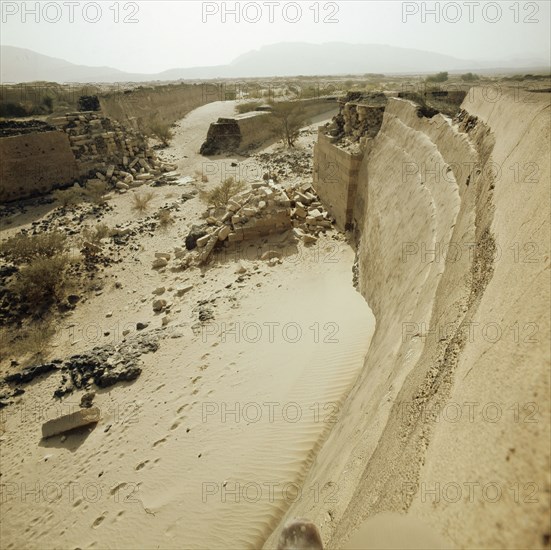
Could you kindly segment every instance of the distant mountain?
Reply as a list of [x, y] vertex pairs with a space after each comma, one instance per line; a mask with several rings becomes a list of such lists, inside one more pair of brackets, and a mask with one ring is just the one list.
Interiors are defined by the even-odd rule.
[[[162, 80], [288, 76], [361, 74], [368, 73], [425, 73], [441, 71], [463, 71], [495, 68], [497, 63], [464, 60], [437, 53], [385, 45], [336, 43], [312, 44], [298, 42], [273, 44], [243, 54], [227, 65], [171, 69], [157, 74], [129, 73], [110, 67], [94, 67], [74, 64], [64, 60], [43, 55], [31, 50], [8, 46], [0, 46], [0, 79], [2, 83], [41, 81], [92, 83], [139, 82]], [[504, 62], [496, 66], [512, 68], [531, 67], [544, 67], [549, 64], [544, 60], [517, 59], [508, 63]]]

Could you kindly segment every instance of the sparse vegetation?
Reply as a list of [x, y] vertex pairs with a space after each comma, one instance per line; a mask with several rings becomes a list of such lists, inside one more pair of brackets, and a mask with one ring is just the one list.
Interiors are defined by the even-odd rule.
[[159, 224], [161, 228], [166, 229], [171, 223], [175, 223], [171, 213], [168, 209], [160, 209], [158, 213]]
[[0, 253], [8, 258], [15, 264], [28, 263], [36, 259], [44, 259], [51, 258], [63, 253], [66, 250], [67, 242], [66, 236], [60, 231], [54, 231], [35, 235], [28, 235], [21, 233], [10, 238], [0, 244]]
[[151, 191], [140, 193], [135, 193], [133, 196], [133, 200], [134, 202], [132, 208], [139, 212], [145, 212], [148, 208], [150, 203], [154, 196], [154, 193]]
[[272, 111], [269, 118], [274, 127], [275, 134], [289, 147], [293, 147], [299, 136], [300, 129], [308, 124], [304, 109], [300, 102], [272, 102]]
[[480, 78], [478, 75], [471, 72], [470, 72], [462, 75], [461, 74], [461, 79], [466, 82], [470, 82], [480, 80]]
[[440, 72], [436, 74], [429, 76], [426, 78], [426, 82], [433, 82], [435, 83], [444, 82], [448, 80], [448, 72]]
[[20, 270], [11, 286], [11, 290], [18, 298], [22, 302], [38, 308], [42, 306], [48, 306], [57, 301], [62, 300], [62, 293], [66, 280], [66, 270], [69, 260], [67, 255], [63, 254], [59, 254], [51, 257], [36, 257]]
[[169, 124], [158, 120], [151, 120], [148, 125], [147, 131], [146, 133], [154, 137], [160, 141], [164, 147], [167, 147], [173, 137], [173, 133]]
[[5, 328], [0, 331], [0, 342], [2, 342], [2, 346], [0, 346], [0, 361], [16, 357], [23, 368], [33, 363], [44, 361], [51, 340], [55, 334], [55, 328], [49, 315], [40, 321], [36, 321], [30, 325], [23, 328], [11, 329]]
[[70, 260], [67, 253], [68, 245], [66, 235], [60, 231], [54, 231], [33, 235], [21, 233], [1, 243], [0, 248], [0, 253], [19, 268], [13, 279], [6, 285], [13, 298], [14, 304], [27, 305], [20, 311], [34, 318], [40, 318], [49, 310], [51, 306], [61, 301], [69, 279], [68, 270]]
[[66, 189], [57, 189], [53, 191], [52, 195], [54, 199], [60, 202], [63, 207], [79, 203], [85, 196], [85, 190], [78, 185], [70, 187]]
[[96, 204], [101, 205], [105, 204], [106, 201], [105, 196], [109, 189], [105, 181], [97, 180], [92, 179], [87, 182], [85, 191], [86, 195], [90, 200]]
[[102, 239], [106, 238], [111, 236], [112, 232], [111, 228], [106, 224], [100, 223], [93, 227], [87, 227], [83, 229], [82, 234], [83, 240], [97, 245], [101, 242]]
[[203, 194], [203, 198], [209, 205], [213, 205], [215, 208], [220, 209], [225, 208], [230, 198], [242, 191], [245, 190], [246, 186], [244, 182], [237, 181], [232, 177], [228, 178], [222, 183], [214, 188], [210, 191]]

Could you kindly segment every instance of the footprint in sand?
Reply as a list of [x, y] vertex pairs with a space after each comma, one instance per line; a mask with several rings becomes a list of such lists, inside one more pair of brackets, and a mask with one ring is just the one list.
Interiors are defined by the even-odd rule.
[[134, 469], [138, 471], [144, 468], [149, 462], [149, 460], [146, 460], [138, 464]]
[[179, 418], [174, 421], [170, 428], [170, 430], [174, 430], [178, 428], [181, 423], [183, 419], [184, 418]]
[[107, 511], [104, 511], [102, 515], [97, 518], [96, 519], [93, 523], [92, 526], [92, 528], [96, 528], [105, 520], [107, 513]]
[[192, 383], [194, 384], [202, 378], [201, 376], [196, 376], [196, 377], [192, 379]]
[[161, 439], [154, 442], [153, 444], [153, 448], [157, 447], [157, 446], [162, 444], [166, 442], [167, 440], [167, 438], [165, 437]]
[[127, 485], [126, 482], [122, 482], [115, 486], [110, 492], [111, 495], [115, 495], [119, 490], [123, 488]]
[[177, 409], [177, 414], [179, 414], [185, 410], [189, 405], [187, 402], [186, 404], [185, 404], [181, 406]]

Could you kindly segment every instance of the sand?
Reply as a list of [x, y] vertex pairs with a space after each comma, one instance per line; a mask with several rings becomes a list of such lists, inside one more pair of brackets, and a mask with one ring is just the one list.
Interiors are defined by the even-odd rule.
[[[188, 230], [205, 208], [198, 198], [186, 202], [175, 215], [177, 221], [166, 231], [144, 236], [136, 250], [120, 253], [121, 263], [105, 269], [103, 290], [82, 303], [59, 324], [51, 356], [62, 357], [90, 349], [95, 344], [120, 341], [126, 328], [134, 335], [136, 322], [149, 322], [148, 331], [161, 327], [161, 316], [152, 311], [153, 289], [194, 285], [184, 296], [176, 298], [157, 353], [143, 355], [143, 371], [138, 380], [98, 391], [93, 404], [101, 410], [101, 421], [91, 430], [41, 440], [41, 423], [76, 409], [83, 391], [71, 394], [60, 404], [51, 397], [59, 381], [58, 374], [33, 381], [15, 404], [2, 411], [5, 431], [1, 437], [2, 503], [2, 548], [260, 548], [290, 504], [308, 494], [331, 500], [334, 487], [303, 484], [304, 477], [317, 452], [340, 413], [341, 406], [361, 368], [375, 325], [369, 306], [352, 285], [353, 251], [341, 236], [326, 236], [311, 248], [278, 242], [256, 243], [244, 252], [215, 257], [212, 267], [178, 272], [151, 270], [154, 253], [182, 245]], [[234, 111], [232, 102], [202, 106], [179, 123], [173, 146], [162, 154], [176, 160], [182, 176], [194, 174], [206, 161], [196, 153], [211, 121]], [[110, 199], [115, 209], [102, 220], [109, 225], [136, 218], [129, 193]], [[150, 211], [174, 202], [185, 187], [156, 188]], [[197, 300], [207, 300], [215, 318], [196, 330]], [[258, 258], [263, 250], [281, 244], [282, 263], [272, 267]], [[218, 183], [212, 177], [208, 184], [196, 184], [206, 189]], [[248, 270], [238, 281], [237, 266]], [[206, 162], [228, 163], [230, 159]]]

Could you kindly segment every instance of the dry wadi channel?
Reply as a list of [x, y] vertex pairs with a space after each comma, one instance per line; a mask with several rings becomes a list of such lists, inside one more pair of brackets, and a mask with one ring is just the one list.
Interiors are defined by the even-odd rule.
[[[195, 110], [179, 123], [172, 143], [159, 156], [176, 165], [181, 184], [156, 187], [148, 211], [139, 215], [132, 208], [132, 192], [113, 195], [102, 221], [109, 226], [146, 227], [141, 234], [123, 249], [112, 246], [108, 253], [114, 262], [100, 271], [97, 288], [59, 320], [48, 359], [71, 357], [107, 345], [141, 348], [135, 339], [150, 338], [155, 347], [139, 353], [140, 377], [97, 391], [92, 405], [100, 411], [96, 427], [41, 439], [42, 423], [79, 410], [84, 389], [53, 399], [61, 374], [34, 378], [2, 413], [3, 536], [5, 547], [138, 548], [172, 547], [223, 548], [230, 539], [235, 547], [260, 547], [289, 504], [307, 490], [326, 498], [324, 487], [304, 487], [302, 482], [316, 452], [339, 415], [341, 405], [361, 367], [375, 324], [370, 308], [352, 285], [353, 250], [339, 231], [330, 229], [311, 245], [295, 241], [291, 231], [258, 240], [213, 256], [209, 265], [180, 269], [173, 249], [184, 249], [185, 237], [207, 207], [197, 193], [219, 184], [222, 177], [236, 172], [235, 163], [258, 161], [241, 157], [207, 160], [197, 153], [213, 119], [234, 113], [234, 102], [217, 102]], [[12, 216], [1, 232], [5, 238], [39, 220], [60, 217], [58, 210], [37, 206]], [[311, 152], [318, 124], [304, 130], [296, 152], [310, 158], [305, 175], [290, 174], [304, 184], [311, 181]], [[148, 214], [164, 207], [170, 209], [174, 221], [164, 230], [149, 231]], [[167, 267], [151, 268], [164, 253], [172, 261]], [[79, 229], [66, 215], [55, 227]], [[261, 152], [286, 155], [277, 144]], [[208, 183], [193, 174], [211, 172]]]
[[[315, 523], [327, 548], [343, 548], [367, 525], [371, 547], [545, 548], [549, 546], [549, 138], [549, 92], [527, 93], [528, 101], [505, 89], [498, 101], [491, 102], [477, 86], [455, 100], [455, 116], [425, 110], [411, 98], [391, 93], [343, 97], [337, 112], [320, 115], [301, 131], [295, 149], [269, 142], [244, 156], [230, 153], [206, 158], [198, 153], [213, 120], [235, 116], [234, 102], [213, 102], [195, 109], [177, 123], [172, 141], [153, 158], [143, 154], [133, 177], [117, 172], [118, 184], [101, 208], [87, 203], [65, 208], [53, 201], [39, 200], [4, 207], [2, 239], [26, 229], [58, 229], [77, 240], [85, 226], [102, 223], [116, 231], [71, 253], [95, 274], [56, 321], [56, 329], [38, 369], [22, 369], [24, 357], [8, 357], [3, 363], [1, 459], [2, 488], [2, 548], [275, 548], [284, 522], [300, 516]], [[254, 174], [220, 211], [206, 209], [205, 194], [234, 174]], [[91, 423], [75, 432], [51, 421], [73, 412], [64, 423]], [[147, 207], [137, 211], [134, 195], [152, 192]], [[170, 212], [170, 220], [162, 225], [159, 211]]]

